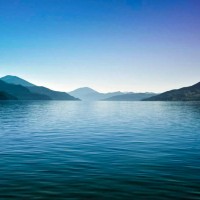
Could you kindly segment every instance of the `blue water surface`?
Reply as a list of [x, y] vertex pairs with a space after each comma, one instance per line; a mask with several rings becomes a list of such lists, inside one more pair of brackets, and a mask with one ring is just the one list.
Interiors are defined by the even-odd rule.
[[89, 199], [112, 200], [153, 199], [200, 199], [200, 102], [78, 102], [56, 101], [0, 101], [0, 199], [4, 200], [11, 199], [21, 200], [42, 199], [69, 200]]

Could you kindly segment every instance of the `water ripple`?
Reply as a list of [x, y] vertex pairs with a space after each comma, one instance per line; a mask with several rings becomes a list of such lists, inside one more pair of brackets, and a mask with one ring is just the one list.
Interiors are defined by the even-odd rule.
[[196, 102], [90, 102], [36, 101], [28, 101], [16, 102], [0, 102], [0, 200], [15, 199], [55, 199], [62, 200], [71, 199], [75, 200], [84, 199], [128, 199], [162, 200], [169, 199], [200, 199], [200, 131], [200, 103]]

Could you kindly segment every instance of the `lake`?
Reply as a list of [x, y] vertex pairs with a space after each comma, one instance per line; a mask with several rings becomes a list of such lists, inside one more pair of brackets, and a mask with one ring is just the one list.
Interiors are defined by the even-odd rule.
[[76, 200], [83, 199], [112, 200], [125, 199], [129, 200], [136, 199], [152, 200], [161, 199], [200, 199], [200, 102], [77, 102], [55, 101], [0, 101], [0, 199], [5, 200], [9, 199], [26, 200], [35, 199]]

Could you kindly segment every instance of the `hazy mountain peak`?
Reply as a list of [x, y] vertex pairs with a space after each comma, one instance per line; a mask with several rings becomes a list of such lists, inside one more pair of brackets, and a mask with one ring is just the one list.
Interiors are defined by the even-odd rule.
[[70, 95], [74, 96], [83, 100], [92, 101], [96, 101], [111, 97], [111, 96], [123, 94], [124, 93], [118, 92], [102, 93], [99, 92], [89, 87], [82, 87], [80, 88], [79, 88], [73, 91], [69, 92]]
[[19, 77], [10, 75], [8, 75], [1, 78], [2, 81], [3, 79], [3, 81], [8, 83], [10, 84], [21, 85], [27, 87], [35, 86], [35, 85]]
[[70, 92], [71, 93], [80, 93], [84, 94], [93, 93], [99, 93], [93, 89], [89, 87], [82, 87], [77, 89], [76, 89]]

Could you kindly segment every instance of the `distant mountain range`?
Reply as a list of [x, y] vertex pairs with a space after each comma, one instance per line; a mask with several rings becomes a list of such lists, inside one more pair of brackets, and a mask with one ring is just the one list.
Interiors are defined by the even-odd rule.
[[97, 101], [101, 100], [114, 96], [123, 94], [125, 93], [120, 92], [104, 93], [100, 93], [88, 87], [82, 87], [84, 88], [79, 88], [73, 91], [69, 92], [69, 94], [73, 96], [82, 99], [80, 100], [91, 101]]
[[0, 80], [0, 91], [5, 92], [10, 95], [19, 100], [71, 100], [73, 101], [80, 100], [64, 92], [62, 92], [54, 91], [45, 87], [39, 86], [37, 86], [25, 80], [15, 76], [13, 76], [7, 75], [9, 76], [2, 77]]
[[27, 81], [16, 76], [11, 76], [9, 75], [4, 77], [0, 78], [0, 100], [67, 100], [76, 101], [80, 100], [93, 101], [141, 101], [139, 100], [148, 101], [200, 101], [200, 82], [196, 84], [191, 86], [165, 92], [160, 94], [150, 93], [129, 93], [121, 92], [101, 93], [94, 90], [88, 87], [79, 88], [75, 90], [68, 93], [64, 92], [55, 91], [45, 87], [41, 86], [37, 86]]
[[145, 98], [147, 98], [157, 95], [153, 93], [128, 93], [117, 91], [119, 92], [104, 93], [100, 93], [88, 87], [82, 87], [84, 88], [80, 88], [68, 93], [74, 96], [83, 100], [90, 101], [139, 101]]
[[152, 93], [128, 93], [126, 94], [125, 94], [113, 96], [109, 98], [102, 100], [105, 101], [140, 101], [146, 98], [152, 97], [158, 94]]
[[196, 84], [191, 86], [182, 88], [169, 91], [162, 93], [156, 96], [151, 97], [143, 100], [148, 101], [200, 101], [200, 82]]

